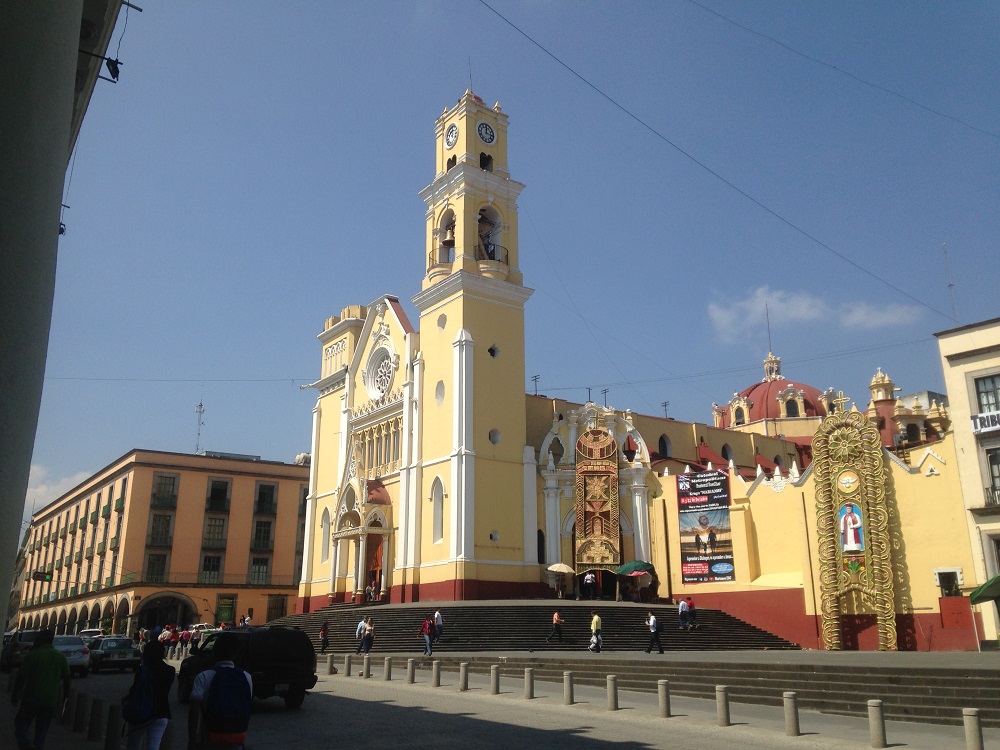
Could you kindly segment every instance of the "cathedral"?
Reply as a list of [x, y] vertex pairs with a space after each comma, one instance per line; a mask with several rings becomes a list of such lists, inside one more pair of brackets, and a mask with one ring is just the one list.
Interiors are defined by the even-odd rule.
[[[512, 178], [508, 161], [508, 115], [468, 91], [434, 123], [435, 176], [420, 194], [426, 203], [425, 274], [411, 300], [417, 319], [412, 322], [395, 295], [348, 306], [326, 320], [320, 335], [321, 369], [313, 415], [311, 475], [298, 612], [347, 601], [405, 602], [579, 596], [582, 576], [593, 571], [601, 597], [663, 602], [688, 595], [812, 648], [919, 648], [931, 639], [955, 648], [968, 647], [974, 625], [966, 597], [941, 605], [945, 592], [958, 593], [972, 556], [961, 513], [948, 511], [948, 494], [956, 486], [954, 450], [943, 405], [874, 404], [865, 413], [846, 406], [848, 399], [784, 379], [774, 354], [764, 360], [764, 379], [714, 410], [714, 424], [689, 423], [588, 403], [581, 404], [525, 394], [525, 306], [532, 294], [519, 268], [517, 197], [524, 186]], [[910, 423], [921, 425], [901, 458], [884, 444]], [[921, 540], [936, 529], [960, 539], [947, 548], [900, 544], [904, 539]], [[634, 560], [649, 563], [646, 576], [622, 577], [614, 572]], [[893, 386], [877, 379], [881, 401], [891, 400]]]

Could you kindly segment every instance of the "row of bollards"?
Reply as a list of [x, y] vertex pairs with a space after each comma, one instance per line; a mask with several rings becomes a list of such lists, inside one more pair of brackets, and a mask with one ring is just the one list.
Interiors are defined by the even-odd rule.
[[[871, 748], [887, 748], [885, 720], [880, 699], [867, 702]], [[984, 750], [984, 740], [978, 708], [967, 708], [962, 710], [967, 750]], [[801, 735], [797, 697], [796, 692], [786, 691], [783, 696], [785, 735], [795, 737]], [[719, 685], [715, 688], [717, 723], [721, 728], [731, 726], [729, 686]], [[672, 717], [669, 679], [657, 680], [658, 710], [659, 718]], [[607, 711], [619, 711], [617, 675], [606, 675]], [[574, 705], [574, 672], [563, 671], [563, 705]], [[534, 668], [524, 668], [523, 696], [525, 700], [534, 700]], [[500, 695], [500, 665], [490, 665], [490, 695]], [[460, 662], [459, 667], [459, 691], [468, 691], [469, 662]], [[436, 688], [441, 686], [442, 661], [432, 660], [431, 685]], [[407, 684], [415, 684], [416, 659], [407, 659]], [[392, 657], [385, 657], [383, 679], [391, 681]], [[352, 676], [352, 655], [347, 654], [344, 663], [344, 675]], [[362, 676], [370, 677], [370, 656], [365, 654]], [[327, 674], [335, 674], [334, 655], [328, 655]], [[77, 707], [77, 714], [86, 713], [86, 707]]]

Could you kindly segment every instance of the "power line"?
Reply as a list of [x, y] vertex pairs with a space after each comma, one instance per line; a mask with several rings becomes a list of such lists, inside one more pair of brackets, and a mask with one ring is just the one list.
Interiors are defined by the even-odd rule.
[[691, 4], [745, 31], [768, 41], [798, 56], [848, 77], [857, 82], [893, 96], [937, 116], [944, 118], [969, 129], [994, 138], [1000, 139], [1000, 134], [976, 126], [957, 117], [933, 108], [892, 89], [865, 79], [846, 70], [805, 53], [775, 38], [749, 27], [694, 0], [686, 0]]
[[582, 75], [486, 2], [486, 0], [479, 0], [481, 4], [545, 54], [621, 112], [686, 158], [753, 204], [785, 225], [862, 273], [886, 286], [899, 294], [949, 320], [955, 319], [883, 278], [833, 248], [745, 191], [674, 142]]

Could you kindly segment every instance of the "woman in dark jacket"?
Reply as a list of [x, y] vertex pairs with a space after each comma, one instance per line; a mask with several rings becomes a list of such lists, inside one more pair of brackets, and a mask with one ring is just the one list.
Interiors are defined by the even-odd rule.
[[154, 640], [144, 646], [142, 657], [142, 662], [131, 689], [123, 702], [135, 693], [140, 682], [148, 675], [152, 685], [152, 718], [142, 721], [128, 724], [127, 743], [128, 750], [140, 750], [145, 738], [147, 750], [159, 750], [161, 741], [171, 716], [169, 705], [169, 692], [175, 677], [175, 668], [163, 662], [165, 651], [163, 643]]

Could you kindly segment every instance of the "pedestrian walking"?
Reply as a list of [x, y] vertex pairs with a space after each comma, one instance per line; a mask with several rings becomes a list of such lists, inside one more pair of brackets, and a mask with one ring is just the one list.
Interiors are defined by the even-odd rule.
[[651, 653], [654, 643], [660, 654], [665, 653], [660, 638], [660, 626], [658, 621], [652, 611], [649, 610], [645, 624], [648, 628], [650, 633], [649, 640], [645, 653]]
[[435, 631], [435, 627], [433, 619], [433, 615], [429, 615], [425, 619], [420, 628], [418, 634], [423, 637], [425, 645], [423, 655], [432, 655], [433, 636]]
[[252, 704], [253, 687], [252, 678], [248, 673], [236, 666], [233, 660], [239, 652], [239, 642], [235, 637], [221, 636], [215, 642], [214, 650], [217, 661], [213, 668], [202, 671], [195, 678], [192, 686], [188, 721], [189, 747], [201, 748], [204, 740], [208, 741], [210, 747], [241, 747], [245, 746]]
[[[29, 651], [15, 677], [11, 698], [12, 705], [20, 705], [14, 719], [14, 732], [18, 750], [44, 750], [46, 737], [57, 707], [64, 706], [70, 691], [70, 672], [66, 656], [53, 647], [54, 631], [46, 628], [37, 634], [33, 648]], [[62, 686], [62, 703], [60, 703], [60, 682]], [[31, 724], [34, 723], [34, 734], [32, 739]]]
[[372, 617], [368, 616], [365, 621], [365, 625], [362, 633], [361, 646], [362, 652], [366, 654], [369, 653], [372, 647], [374, 638], [374, 626]]
[[127, 736], [127, 750], [159, 750], [161, 741], [171, 717], [169, 702], [169, 691], [175, 677], [175, 668], [164, 662], [165, 650], [164, 645], [158, 641], [148, 644], [143, 650], [141, 663], [128, 694], [122, 699], [123, 709], [122, 714], [128, 725]]
[[356, 649], [356, 654], [359, 654], [362, 648], [363, 644], [362, 640], [366, 623], [366, 618], [362, 617], [358, 624], [356, 628], [356, 638], [358, 642]]
[[679, 629], [686, 630], [690, 629], [690, 620], [689, 615], [690, 603], [690, 597], [687, 600], [681, 599], [678, 607]]
[[328, 646], [328, 622], [324, 621], [319, 631], [319, 635], [321, 648], [321, 654], [325, 653]]
[[592, 617], [591, 626], [592, 636], [589, 648], [593, 653], [600, 653], [602, 644], [602, 622], [600, 617], [596, 611], [591, 612]]
[[553, 614], [552, 619], [552, 629], [548, 637], [545, 639], [548, 644], [553, 636], [557, 637], [559, 642], [562, 643], [563, 641], [561, 626], [565, 621], [561, 618], [560, 611], [556, 610]]
[[434, 624], [435, 628], [433, 641], [436, 645], [440, 640], [443, 632], [444, 620], [440, 610], [434, 612]]

